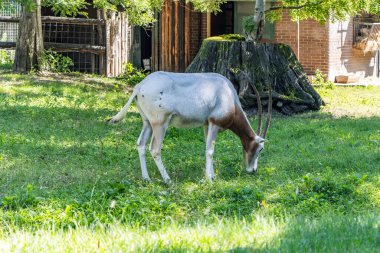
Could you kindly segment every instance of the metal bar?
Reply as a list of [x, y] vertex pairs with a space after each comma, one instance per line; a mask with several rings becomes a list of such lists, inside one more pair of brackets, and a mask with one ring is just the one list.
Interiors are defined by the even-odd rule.
[[0, 42], [0, 48], [4, 48], [11, 49], [16, 48], [16, 42]]

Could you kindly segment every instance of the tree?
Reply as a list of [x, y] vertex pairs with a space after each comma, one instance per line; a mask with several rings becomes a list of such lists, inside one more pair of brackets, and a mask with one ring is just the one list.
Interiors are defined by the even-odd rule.
[[20, 22], [18, 39], [16, 44], [15, 61], [14, 59], [13, 71], [19, 73], [25, 73], [31, 70], [33, 66], [38, 66], [40, 61], [43, 50], [42, 28], [41, 17], [41, 0], [34, 0], [33, 2], [29, 2], [25, 3], [22, 7], [22, 14], [20, 18]]
[[[22, 14], [20, 18], [20, 28], [16, 48], [15, 58], [13, 70], [20, 73], [27, 73], [33, 68], [39, 69], [40, 60], [43, 50], [43, 46], [41, 14], [41, 6], [50, 7], [58, 16], [72, 16], [81, 15], [86, 16], [86, 7], [89, 3], [85, 0], [17, 0], [22, 6]], [[126, 12], [131, 23], [135, 25], [145, 26], [150, 24], [155, 21], [154, 16], [155, 11], [160, 11], [165, 0], [93, 0], [93, 4], [96, 8], [105, 10], [122, 11]], [[225, 2], [225, 0], [189, 0], [186, 2], [192, 2], [197, 10], [202, 11], [218, 11], [221, 3]], [[0, 0], [0, 8], [4, 2]]]
[[240, 99], [246, 111], [254, 112], [257, 107], [254, 87], [258, 90], [264, 105], [269, 103], [268, 95], [269, 85], [273, 87], [273, 108], [285, 114], [289, 114], [319, 109], [323, 101], [313, 88], [297, 58], [289, 46], [270, 43], [258, 43], [262, 38], [265, 19], [276, 20], [280, 19], [284, 10], [288, 10], [289, 15], [296, 20], [301, 20], [309, 18], [320, 21], [322, 24], [330, 19], [336, 20], [343, 19], [363, 11], [376, 14], [379, 10], [379, 0], [358, 0], [354, 3], [349, 0], [287, 0], [279, 1], [272, 7], [265, 9], [265, 0], [256, 0], [255, 5], [255, 13], [243, 21], [246, 35], [244, 39], [236, 36], [221, 36], [214, 40], [210, 38], [204, 41], [198, 54], [186, 71], [191, 72], [215, 72], [226, 76], [234, 85], [239, 94]]
[[354, 1], [350, 0], [287, 0], [277, 1], [275, 5], [265, 10], [265, 0], [257, 0], [255, 3], [255, 14], [244, 20], [245, 33], [248, 40], [260, 41], [262, 37], [264, 24], [267, 16], [269, 20], [274, 21], [281, 19], [283, 10], [288, 10], [291, 17], [295, 20], [313, 19], [322, 23], [326, 23], [329, 19], [334, 20], [342, 20], [350, 16], [357, 15], [364, 11], [368, 13], [375, 14], [380, 12], [380, 0], [358, 0]]
[[[262, 37], [264, 24], [267, 16], [269, 20], [278, 20], [281, 16], [282, 10], [287, 9], [293, 18], [297, 18], [301, 20], [311, 18], [325, 23], [329, 18], [336, 19], [341, 19], [349, 15], [357, 14], [364, 10], [370, 13], [375, 13], [380, 11], [380, 0], [358, 0], [354, 1], [348, 0], [286, 0], [278, 1], [276, 5], [266, 10], [264, 8], [265, 0], [256, 0], [256, 5], [255, 12], [251, 19], [245, 25], [248, 40], [252, 40], [259, 41]], [[61, 16], [75, 16], [79, 14], [86, 15], [85, 9], [88, 4], [86, 0], [15, 0], [22, 4], [23, 8], [22, 16], [20, 20], [20, 27], [21, 27], [16, 49], [16, 57], [14, 70], [18, 72], [28, 72], [33, 66], [38, 68], [39, 59], [43, 50], [40, 8], [44, 6], [50, 7], [57, 14]], [[97, 8], [107, 10], [124, 10], [127, 14], [132, 24], [144, 26], [154, 22], [154, 13], [161, 10], [164, 0], [93, 0], [93, 5]], [[186, 2], [193, 4], [195, 10], [203, 12], [216, 12], [220, 11], [220, 5], [227, 0], [186, 0]]]

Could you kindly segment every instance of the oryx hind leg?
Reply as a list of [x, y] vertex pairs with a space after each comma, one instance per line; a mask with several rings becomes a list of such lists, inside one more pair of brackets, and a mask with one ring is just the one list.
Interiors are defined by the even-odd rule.
[[150, 181], [150, 179], [147, 168], [146, 161], [146, 145], [150, 139], [152, 135], [152, 129], [148, 120], [143, 120], [143, 127], [137, 142], [137, 145], [139, 156], [141, 166], [142, 176], [144, 180], [149, 181]]
[[165, 135], [167, 129], [169, 124], [170, 118], [166, 119], [165, 119], [163, 123], [151, 123], [152, 128], [153, 132], [153, 135], [150, 147], [150, 151], [153, 158], [160, 172], [165, 183], [170, 183], [171, 181], [162, 162], [161, 155], [161, 151], [163, 142]]

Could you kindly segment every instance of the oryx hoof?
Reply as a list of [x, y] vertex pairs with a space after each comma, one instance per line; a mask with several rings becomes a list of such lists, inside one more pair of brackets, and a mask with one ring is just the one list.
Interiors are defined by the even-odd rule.
[[152, 182], [150, 178], [148, 177], [144, 177], [143, 180], [145, 183], [151, 183]]

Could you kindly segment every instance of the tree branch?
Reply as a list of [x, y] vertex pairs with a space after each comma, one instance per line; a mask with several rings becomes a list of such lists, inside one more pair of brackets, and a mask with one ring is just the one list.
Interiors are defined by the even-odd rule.
[[316, 3], [312, 3], [296, 6], [275, 6], [270, 8], [265, 11], [265, 13], [272, 11], [279, 10], [297, 10], [302, 9], [306, 7], [311, 7], [319, 5], [323, 3], [323, 1], [320, 1]]

